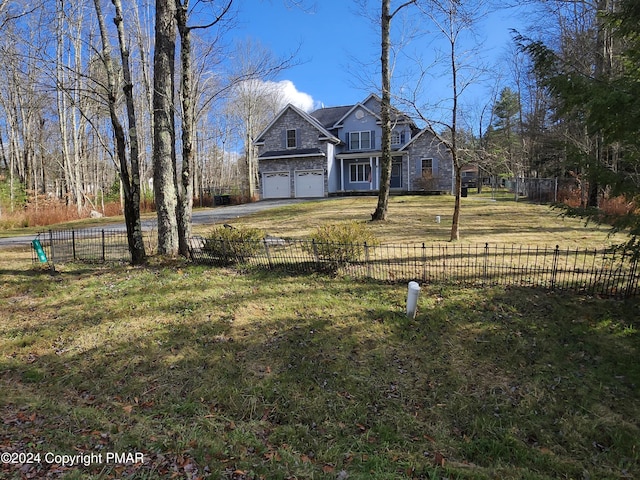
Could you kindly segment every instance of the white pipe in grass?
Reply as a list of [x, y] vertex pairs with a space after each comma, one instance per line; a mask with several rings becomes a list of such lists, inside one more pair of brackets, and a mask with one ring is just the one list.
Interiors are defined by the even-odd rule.
[[415, 281], [411, 281], [408, 285], [407, 302], [407, 317], [412, 319], [415, 318], [420, 288], [419, 284]]

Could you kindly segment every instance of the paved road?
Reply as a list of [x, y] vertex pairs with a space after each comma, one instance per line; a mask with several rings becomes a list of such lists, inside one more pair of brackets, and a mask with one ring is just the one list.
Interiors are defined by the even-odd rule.
[[[313, 199], [280, 199], [278, 200], [265, 200], [253, 203], [238, 205], [232, 205], [206, 209], [194, 211], [192, 223], [198, 225], [219, 223], [228, 220], [248, 215], [265, 210], [282, 206], [309, 201]], [[35, 235], [28, 236], [18, 236], [6, 238], [0, 238], [0, 248], [9, 247], [29, 246]], [[126, 229], [124, 223], [103, 224], [97, 228], [114, 229]], [[152, 229], [157, 227], [157, 220], [143, 220], [143, 229]], [[322, 198], [313, 200], [327, 200]]]

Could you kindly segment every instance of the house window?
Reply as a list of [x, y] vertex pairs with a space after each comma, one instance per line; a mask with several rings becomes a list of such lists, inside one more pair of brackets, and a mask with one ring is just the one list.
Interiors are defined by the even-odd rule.
[[297, 141], [296, 130], [294, 129], [288, 129], [286, 132], [286, 144], [287, 148], [295, 148], [297, 145]]
[[391, 144], [394, 145], [400, 145], [401, 143], [401, 137], [400, 132], [396, 131], [393, 131], [391, 135]]
[[431, 177], [433, 174], [433, 159], [429, 158], [425, 159], [422, 159], [421, 172], [421, 174], [424, 178], [424, 176]]
[[371, 131], [363, 131], [361, 132], [350, 132], [350, 150], [368, 150], [372, 148], [371, 143]]
[[371, 167], [369, 163], [358, 163], [350, 165], [350, 183], [356, 183], [371, 182]]

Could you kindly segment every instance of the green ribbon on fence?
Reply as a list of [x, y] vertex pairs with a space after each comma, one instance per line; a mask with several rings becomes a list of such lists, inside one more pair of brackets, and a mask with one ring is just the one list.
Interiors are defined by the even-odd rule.
[[42, 246], [40, 241], [37, 239], [32, 240], [32, 245], [37, 254], [38, 258], [41, 263], [46, 263], [48, 260], [45, 252]]

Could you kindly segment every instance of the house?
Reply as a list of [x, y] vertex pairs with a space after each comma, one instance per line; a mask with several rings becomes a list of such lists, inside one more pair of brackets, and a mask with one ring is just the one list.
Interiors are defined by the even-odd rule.
[[[260, 134], [254, 143], [258, 148], [258, 167], [262, 199], [301, 197], [299, 198], [357, 194], [377, 194], [380, 185], [381, 163], [381, 139], [380, 98], [372, 93], [363, 101], [354, 105], [326, 108], [307, 113], [290, 104], [283, 109]], [[419, 129], [410, 117], [397, 109], [393, 109], [391, 193], [412, 192], [426, 192], [451, 193], [453, 189], [453, 168], [450, 154], [429, 129]]]

